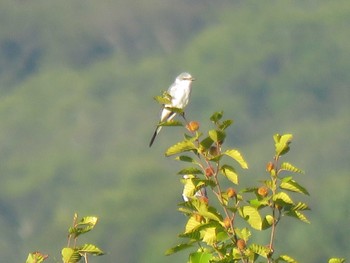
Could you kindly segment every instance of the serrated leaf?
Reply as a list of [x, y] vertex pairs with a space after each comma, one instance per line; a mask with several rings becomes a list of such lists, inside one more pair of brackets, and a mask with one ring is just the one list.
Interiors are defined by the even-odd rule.
[[78, 249], [79, 253], [84, 254], [84, 253], [88, 253], [90, 254], [99, 256], [104, 254], [104, 252], [100, 249], [94, 245], [92, 244], [85, 244], [79, 248]]
[[26, 263], [41, 263], [48, 258], [48, 255], [45, 255], [39, 252], [32, 252], [34, 253], [29, 253], [27, 258]]
[[190, 243], [184, 243], [180, 244], [167, 250], [166, 250], [165, 254], [166, 256], [176, 253], [185, 249], [191, 248], [192, 246], [192, 244]]
[[295, 192], [301, 193], [307, 195], [309, 195], [309, 193], [305, 188], [300, 185], [295, 181], [291, 178], [293, 177], [286, 177], [288, 178], [283, 178], [281, 181], [280, 188], [290, 191]]
[[344, 263], [346, 260], [343, 258], [333, 258], [329, 259], [328, 263]]
[[216, 241], [217, 240], [216, 235], [216, 229], [215, 227], [211, 227], [209, 228], [205, 228], [207, 229], [203, 230], [203, 242], [205, 242], [210, 246], [212, 246]]
[[221, 119], [223, 115], [223, 111], [219, 112], [217, 112], [213, 113], [213, 114], [210, 118], [211, 121], [215, 123], [216, 123]]
[[195, 174], [203, 174], [202, 170], [199, 169], [194, 167], [187, 167], [189, 168], [185, 168], [179, 171], [178, 174], [182, 175]]
[[222, 174], [228, 178], [231, 182], [237, 185], [238, 183], [238, 176], [235, 170], [232, 166], [227, 165], [223, 165], [220, 170]]
[[300, 202], [298, 203], [294, 206], [293, 205], [292, 210], [298, 211], [309, 210], [310, 210], [310, 209], [307, 204]]
[[277, 134], [274, 136], [275, 146], [275, 151], [277, 156], [280, 156], [288, 152], [289, 150], [289, 144], [290, 144], [293, 137], [293, 135], [291, 134], [287, 134], [281, 135]]
[[230, 149], [232, 150], [228, 150], [224, 152], [224, 154], [232, 158], [239, 163], [242, 168], [244, 169], [248, 169], [248, 165], [239, 151], [234, 149]]
[[183, 123], [179, 121], [175, 120], [169, 120], [171, 121], [161, 122], [157, 125], [160, 126], [175, 126], [173, 127], [179, 126], [183, 126]]
[[310, 223], [310, 222], [306, 217], [305, 215], [298, 211], [294, 210], [291, 210], [286, 213], [285, 214], [285, 215], [296, 218], [306, 223]]
[[201, 226], [201, 223], [197, 221], [195, 216], [191, 216], [187, 222], [185, 228], [185, 233], [189, 233], [196, 229], [200, 224]]
[[244, 206], [238, 211], [240, 211], [240, 215], [248, 222], [250, 226], [258, 230], [261, 230], [262, 228], [262, 220], [260, 215], [257, 209], [253, 207], [249, 206]]
[[217, 130], [210, 130], [209, 132], [209, 136], [213, 141], [217, 143], [218, 142], [222, 143], [220, 142], [224, 141], [224, 140], [226, 136], [225, 132]]
[[242, 239], [247, 242], [249, 239], [251, 235], [251, 231], [247, 228], [240, 229], [236, 228], [235, 227], [235, 232], [238, 238]]
[[221, 125], [218, 127], [222, 130], [224, 130], [230, 126], [233, 122], [232, 120], [226, 120], [224, 121], [223, 121]]
[[262, 229], [264, 230], [270, 228], [273, 224], [274, 220], [272, 216], [270, 215], [266, 215], [262, 223]]
[[213, 140], [209, 137], [207, 137], [201, 141], [200, 144], [201, 148], [202, 148], [206, 150], [208, 150], [211, 146], [213, 144]]
[[77, 250], [69, 247], [64, 247], [61, 252], [62, 256], [62, 259], [64, 263], [75, 263], [79, 262], [82, 256], [80, 254]]
[[74, 239], [75, 238], [82, 234], [86, 233], [90, 231], [94, 228], [97, 223], [98, 219], [97, 217], [89, 216], [85, 217], [84, 217], [77, 223], [76, 223], [74, 227], [70, 227], [68, 231], [70, 235], [74, 235]]
[[209, 263], [213, 256], [212, 254], [205, 251], [200, 251], [192, 253], [191, 253], [189, 257], [189, 263]]
[[253, 251], [252, 252], [265, 258], [267, 258], [268, 253], [269, 255], [270, 249], [268, 247], [260, 245], [254, 243], [249, 246], [249, 250]]
[[300, 173], [304, 174], [305, 172], [302, 170], [298, 168], [287, 162], [283, 162], [280, 167], [281, 171], [282, 170], [288, 171], [296, 173]]
[[289, 197], [289, 195], [283, 192], [280, 192], [276, 194], [273, 197], [273, 201], [275, 201], [277, 203], [281, 205], [290, 204], [294, 204], [293, 200]]
[[169, 93], [168, 95], [165, 91], [162, 96], [157, 96], [153, 97], [157, 102], [164, 105], [169, 104], [171, 104], [171, 99], [172, 98]]
[[184, 152], [192, 150], [195, 150], [196, 148], [193, 142], [188, 140], [186, 140], [184, 141], [178, 142], [178, 143], [168, 148], [165, 154], [167, 156], [169, 156]]
[[192, 164], [196, 164], [199, 162], [197, 162], [192, 158], [188, 156], [182, 155], [181, 156], [177, 156], [175, 159], [180, 161], [194, 163]]
[[298, 263], [296, 260], [291, 257], [287, 255], [281, 255], [277, 260], [278, 262], [282, 260], [282, 261], [290, 263]]

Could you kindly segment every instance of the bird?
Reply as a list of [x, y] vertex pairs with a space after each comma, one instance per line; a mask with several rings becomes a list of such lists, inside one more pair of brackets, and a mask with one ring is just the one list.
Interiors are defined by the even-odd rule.
[[[191, 86], [194, 79], [188, 72], [184, 72], [177, 76], [173, 84], [169, 88], [167, 92], [171, 97], [170, 103], [164, 104], [161, 110], [160, 117], [160, 121], [156, 128], [149, 144], [149, 147], [151, 147], [157, 135], [161, 131], [162, 126], [158, 125], [163, 122], [167, 122], [171, 120], [176, 116], [176, 112], [171, 110], [171, 108], [175, 108], [183, 110], [187, 106], [191, 92]], [[185, 113], [182, 113], [183, 118]]]

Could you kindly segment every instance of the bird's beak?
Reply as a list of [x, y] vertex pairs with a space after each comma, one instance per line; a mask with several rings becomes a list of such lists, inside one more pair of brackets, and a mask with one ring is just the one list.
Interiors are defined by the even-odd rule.
[[191, 81], [195, 81], [195, 78], [191, 77], [193, 78], [190, 78]]

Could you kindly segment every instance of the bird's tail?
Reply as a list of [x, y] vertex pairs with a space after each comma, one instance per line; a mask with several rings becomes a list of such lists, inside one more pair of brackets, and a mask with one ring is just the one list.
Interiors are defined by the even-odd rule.
[[157, 127], [153, 135], [149, 144], [149, 147], [151, 147], [157, 135], [160, 131], [162, 127], [163, 126], [157, 126]]

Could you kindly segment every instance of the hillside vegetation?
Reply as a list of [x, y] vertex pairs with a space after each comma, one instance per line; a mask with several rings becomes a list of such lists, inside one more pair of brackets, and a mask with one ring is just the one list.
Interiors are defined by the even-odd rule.
[[[0, 2], [0, 176], [0, 252], [3, 262], [23, 262], [29, 252], [38, 250], [50, 254], [51, 262], [60, 258], [59, 252], [66, 239], [64, 231], [71, 222], [74, 213], [99, 216], [100, 222], [88, 238], [108, 253], [100, 258], [93, 258], [92, 262], [164, 262], [164, 251], [176, 243], [176, 234], [185, 220], [176, 210], [181, 197], [181, 189], [174, 162], [164, 158], [164, 150], [182, 137], [180, 130], [164, 128], [151, 149], [147, 146], [158, 119], [159, 106], [152, 97], [167, 89], [179, 72], [188, 71], [195, 77], [191, 101], [186, 112], [188, 118], [199, 121], [204, 127], [212, 112], [223, 110], [226, 116], [235, 122], [227, 137], [230, 144], [240, 149], [251, 167], [243, 178], [249, 182], [263, 177], [266, 163], [273, 155], [272, 138], [273, 133], [294, 133], [293, 152], [288, 156], [291, 161], [306, 172], [307, 176], [298, 179], [310, 189], [311, 225], [296, 223], [284, 226], [293, 238], [286, 240], [276, 239], [286, 251], [302, 262], [325, 262], [330, 256], [349, 257], [349, 186], [350, 82], [350, 3], [346, 1], [194, 1], [166, 1], [162, 0], [120, 1], [65, 0], [56, 2], [41, 0], [35, 1], [5, 0]], [[167, 262], [186, 262], [185, 254], [166, 258]], [[173, 167], [174, 174], [168, 174], [169, 167]]]

